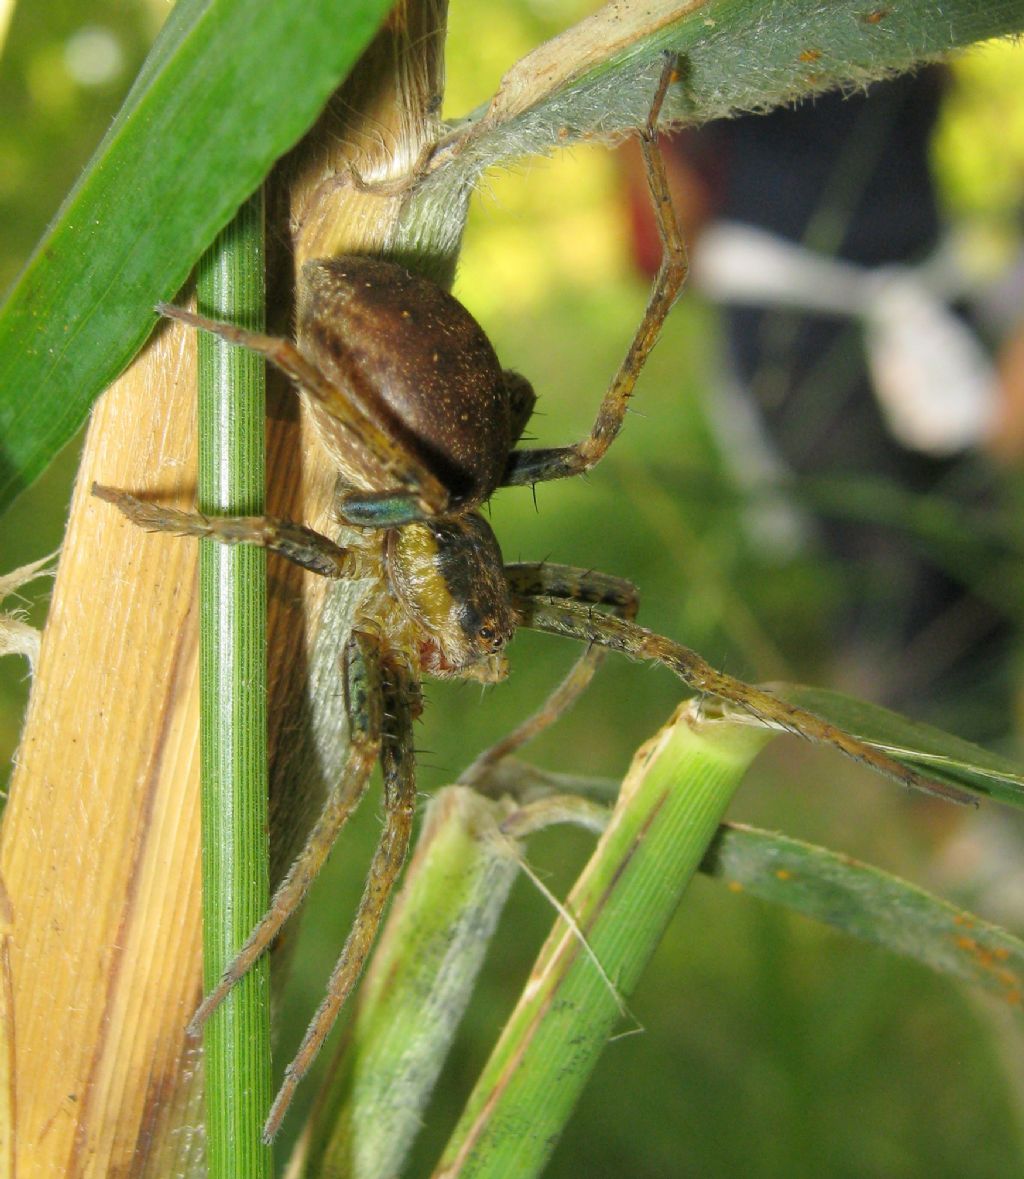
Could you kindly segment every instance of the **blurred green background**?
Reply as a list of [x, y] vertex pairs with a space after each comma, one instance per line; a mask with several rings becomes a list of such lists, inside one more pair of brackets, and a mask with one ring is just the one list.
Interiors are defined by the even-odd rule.
[[[560, 1176], [1002, 1176], [1020, 1172], [1024, 1150], [1024, 1042], [1018, 1017], [918, 968], [698, 879], [631, 1006], [644, 1031], [612, 1042], [548, 1173]], [[1020, 472], [1001, 471], [984, 510], [936, 497], [922, 504], [891, 484], [842, 489], [843, 509], [872, 517], [902, 541], [957, 567], [1006, 616], [1005, 637], [989, 662], [976, 661], [970, 683], [951, 682], [934, 642], [889, 662], [854, 659], [835, 641], [837, 622], [875, 588], [867, 571], [836, 564], [812, 544], [781, 554], [749, 527], [753, 493], [740, 491], [710, 426], [720, 339], [714, 310], [691, 294], [680, 302], [640, 385], [624, 435], [592, 477], [497, 495], [492, 518], [508, 559], [560, 561], [626, 575], [641, 587], [644, 623], [693, 647], [733, 674], [844, 687], [884, 702], [890, 678], [928, 659], [911, 702], [915, 715], [1011, 752], [1020, 752]], [[611, 151], [584, 147], [487, 178], [475, 202], [455, 290], [487, 328], [505, 364], [527, 373], [542, 397], [532, 431], [547, 444], [582, 436], [640, 316], [648, 292], [634, 265], [622, 167]], [[8, 287], [116, 109], [168, 7], [158, 0], [50, 0], [16, 7], [0, 65], [0, 290]], [[734, 817], [827, 844], [907, 876], [1021, 932], [1024, 927], [1021, 823], [990, 806], [975, 816], [902, 794], [835, 757], [787, 738], [763, 755], [736, 802]], [[981, 218], [998, 250], [1016, 233], [1024, 174], [1024, 50], [1000, 44], [964, 57], [935, 143], [936, 170], [951, 214]], [[512, 647], [510, 681], [482, 692], [478, 685], [430, 684], [418, 741], [424, 793], [452, 780], [477, 752], [534, 708], [576, 655], [570, 643], [523, 633]], [[668, 673], [616, 660], [609, 662], [583, 703], [528, 754], [551, 768], [615, 777], [679, 701], [679, 686]], [[426, 1174], [554, 916], [536, 888], [519, 881], [409, 1172]], [[307, 907], [282, 1012], [279, 1055], [285, 1061], [317, 1003], [350, 919], [380, 817], [372, 799], [344, 838]], [[455, 116], [484, 101], [514, 58], [593, 6], [556, 0], [494, 4], [464, 0], [452, 9], [447, 112]], [[0, 523], [0, 571], [5, 572], [58, 546], [77, 456], [74, 444]], [[550, 832], [532, 841], [529, 856], [549, 887], [562, 894], [584, 861], [591, 840], [575, 832]], [[0, 663], [0, 734], [5, 762], [13, 753], [27, 690], [23, 661]], [[795, 487], [796, 501], [813, 511], [828, 501], [827, 489]], [[307, 1083], [296, 1106], [307, 1106], [316, 1085]], [[45, 585], [31, 616], [45, 616]], [[293, 1113], [284, 1140], [302, 1121]]]

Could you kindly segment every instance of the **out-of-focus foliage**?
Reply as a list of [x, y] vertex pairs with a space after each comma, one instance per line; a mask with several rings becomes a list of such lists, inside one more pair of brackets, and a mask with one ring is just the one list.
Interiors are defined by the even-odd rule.
[[1024, 178], [1024, 106], [1019, 99], [1024, 90], [1024, 45], [1007, 40], [986, 43], [958, 55], [952, 66], [954, 83], [948, 96], [934, 142], [936, 175], [953, 213], [992, 215], [1019, 219]]
[[0, 220], [0, 291], [6, 292], [112, 118], [137, 71], [157, 27], [156, 7], [141, 0], [92, 0], [86, 5], [69, 0], [54, 0], [43, 5], [18, 3], [0, 62]]

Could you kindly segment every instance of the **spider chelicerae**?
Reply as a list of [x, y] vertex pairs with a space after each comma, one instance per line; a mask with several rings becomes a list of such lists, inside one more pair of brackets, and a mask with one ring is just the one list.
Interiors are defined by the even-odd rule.
[[497, 540], [479, 510], [496, 489], [581, 474], [597, 464], [619, 432], [635, 382], [686, 277], [686, 251], [671, 201], [656, 129], [665, 96], [676, 75], [672, 58], [661, 74], [647, 120], [638, 132], [664, 253], [646, 311], [587, 438], [568, 448], [516, 449], [534, 406], [534, 390], [520, 375], [502, 370], [486, 335], [460, 303], [435, 284], [385, 260], [353, 256], [310, 261], [299, 281], [297, 343], [246, 331], [164, 304], [161, 313], [260, 353], [295, 381], [306, 398], [341, 480], [335, 509], [345, 528], [342, 545], [300, 524], [264, 517], [227, 518], [180, 512], [98, 485], [93, 491], [142, 527], [225, 542], [259, 544], [327, 578], [361, 578], [366, 586], [340, 665], [351, 741], [347, 761], [298, 857], [275, 893], [267, 912], [194, 1016], [189, 1030], [196, 1031], [269, 945], [298, 906], [364, 791], [377, 759], [383, 766], [385, 821], [357, 914], [328, 986], [267, 1118], [263, 1136], [269, 1141], [361, 972], [409, 845], [415, 798], [412, 725], [421, 710], [419, 681], [422, 674], [497, 682], [507, 674], [504, 648], [519, 626], [569, 636], [589, 646], [549, 706], [483, 759], [494, 760], [552, 721], [585, 686], [605, 648], [664, 664], [694, 689], [738, 706], [763, 722], [826, 743], [907, 785], [936, 789], [905, 767], [825, 721], [764, 691], [718, 672], [693, 652], [637, 625], [635, 588], [622, 578], [556, 564], [504, 564]]

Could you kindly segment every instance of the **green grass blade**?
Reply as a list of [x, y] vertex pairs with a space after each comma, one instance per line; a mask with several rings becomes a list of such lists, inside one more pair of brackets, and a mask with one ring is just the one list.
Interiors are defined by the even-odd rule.
[[36, 252], [0, 314], [0, 510], [27, 485], [80, 426], [93, 399], [124, 367], [154, 327], [154, 303], [174, 297], [201, 253], [279, 157], [303, 134], [349, 69], [390, 6], [387, 0], [312, 0], [304, 4], [269, 4], [255, 8], [244, 0], [186, 0], [175, 11], [111, 129]]
[[[203, 870], [204, 987], [211, 989], [268, 905], [266, 617], [266, 552], [253, 546], [224, 546], [204, 540], [200, 552], [201, 766]], [[267, 960], [263, 959], [247, 974], [207, 1023], [204, 1036], [208, 1166], [211, 1179], [270, 1176], [271, 1155], [259, 1138], [271, 1095]], [[215, 514], [259, 514], [264, 510], [264, 370], [262, 357], [203, 332], [199, 338], [199, 504], [202, 511]], [[246, 203], [201, 261], [198, 273], [198, 306], [202, 313], [260, 331], [264, 325], [263, 205], [259, 194]]]
[[729, 883], [731, 887], [836, 927], [840, 931], [917, 960], [935, 970], [982, 987], [1016, 1009], [1024, 1002], [1024, 942], [997, 927], [884, 871], [837, 853], [778, 834], [740, 825], [724, 825], [702, 864], [702, 870]]
[[980, 796], [1020, 808], [1024, 806], [1024, 776], [1019, 765], [970, 742], [923, 723], [916, 722], [877, 705], [829, 690], [795, 685], [773, 685], [778, 695], [812, 711], [937, 782], [968, 790]]
[[447, 1176], [532, 1176], [540, 1172], [615, 1025], [623, 1019], [622, 998], [628, 998], [701, 859], [749, 763], [771, 734], [765, 730], [726, 722], [695, 723], [692, 711], [683, 707], [672, 723], [638, 752], [609, 825], [565, 905], [578, 926], [573, 931], [560, 919], [542, 950], [529, 983], [476, 1085], [439, 1167]]

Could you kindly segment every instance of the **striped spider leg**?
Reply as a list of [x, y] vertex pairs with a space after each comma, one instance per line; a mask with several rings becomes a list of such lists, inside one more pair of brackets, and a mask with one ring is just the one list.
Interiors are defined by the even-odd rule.
[[501, 486], [523, 485], [581, 474], [591, 469], [604, 455], [621, 430], [627, 409], [638, 378], [687, 277], [688, 263], [687, 250], [671, 197], [665, 164], [658, 142], [658, 120], [670, 85], [677, 79], [676, 57], [668, 54], [646, 122], [637, 132], [645, 167], [646, 177], [662, 248], [662, 257], [643, 317], [630, 346], [603, 399], [590, 434], [577, 444], [567, 447], [514, 450], [510, 455]]
[[[276, 1134], [298, 1086], [315, 1059], [359, 977], [374, 942], [391, 892], [404, 864], [411, 839], [416, 793], [413, 723], [423, 707], [417, 678], [403, 661], [390, 659], [379, 639], [374, 639], [372, 660], [380, 670], [379, 693], [376, 704], [366, 696], [356, 702], [350, 686], [346, 697], [351, 731], [365, 734], [368, 715], [379, 723], [379, 752], [384, 778], [384, 824], [371, 863], [354, 921], [327, 985], [326, 994], [309, 1025], [297, 1052], [286, 1068], [283, 1081], [268, 1114], [262, 1136], [269, 1143]], [[279, 927], [296, 908], [304, 894], [293, 885], [291, 895], [285, 896], [286, 887], [304, 859], [318, 871], [352, 808], [347, 809], [336, 826], [323, 822], [330, 808], [326, 806], [298, 859], [275, 894], [273, 905], [203, 1006], [213, 1004], [219, 991], [222, 998], [272, 940]], [[350, 796], [363, 793], [365, 780], [359, 785], [345, 767]], [[364, 669], [367, 665], [366, 636], [357, 636]], [[341, 797], [334, 813], [343, 810], [346, 799]], [[247, 947], [251, 961], [241, 962]], [[350, 678], [353, 669], [350, 661], [345, 671]], [[271, 921], [277, 907], [281, 920]], [[349, 766], [355, 751], [350, 747]]]
[[[549, 597], [607, 608], [613, 615], [628, 621], [635, 619], [639, 609], [639, 595], [635, 586], [626, 579], [594, 571], [583, 571], [573, 567], [547, 563], [517, 563], [506, 565], [504, 571], [512, 592], [525, 596], [542, 593]], [[607, 647], [591, 642], [563, 679], [537, 711], [504, 737], [480, 754], [460, 775], [459, 784], [480, 787], [494, 767], [559, 720], [572, 707], [587, 688], [606, 657]]]
[[536, 579], [524, 585], [515, 572], [523, 566], [509, 566], [508, 571], [513, 594], [513, 604], [519, 626], [568, 637], [619, 652], [633, 659], [661, 663], [697, 692], [731, 704], [761, 723], [836, 749], [840, 753], [905, 786], [955, 802], [973, 804], [975, 800], [966, 792], [931, 780], [891, 758], [881, 750], [798, 705], [791, 704], [762, 687], [752, 685], [717, 670], [699, 654], [624, 617], [598, 613], [590, 607], [585, 587], [572, 594], [564, 590], [574, 579], [583, 588], [596, 576], [592, 571], [556, 567], [549, 585], [545, 566], [534, 567]]

